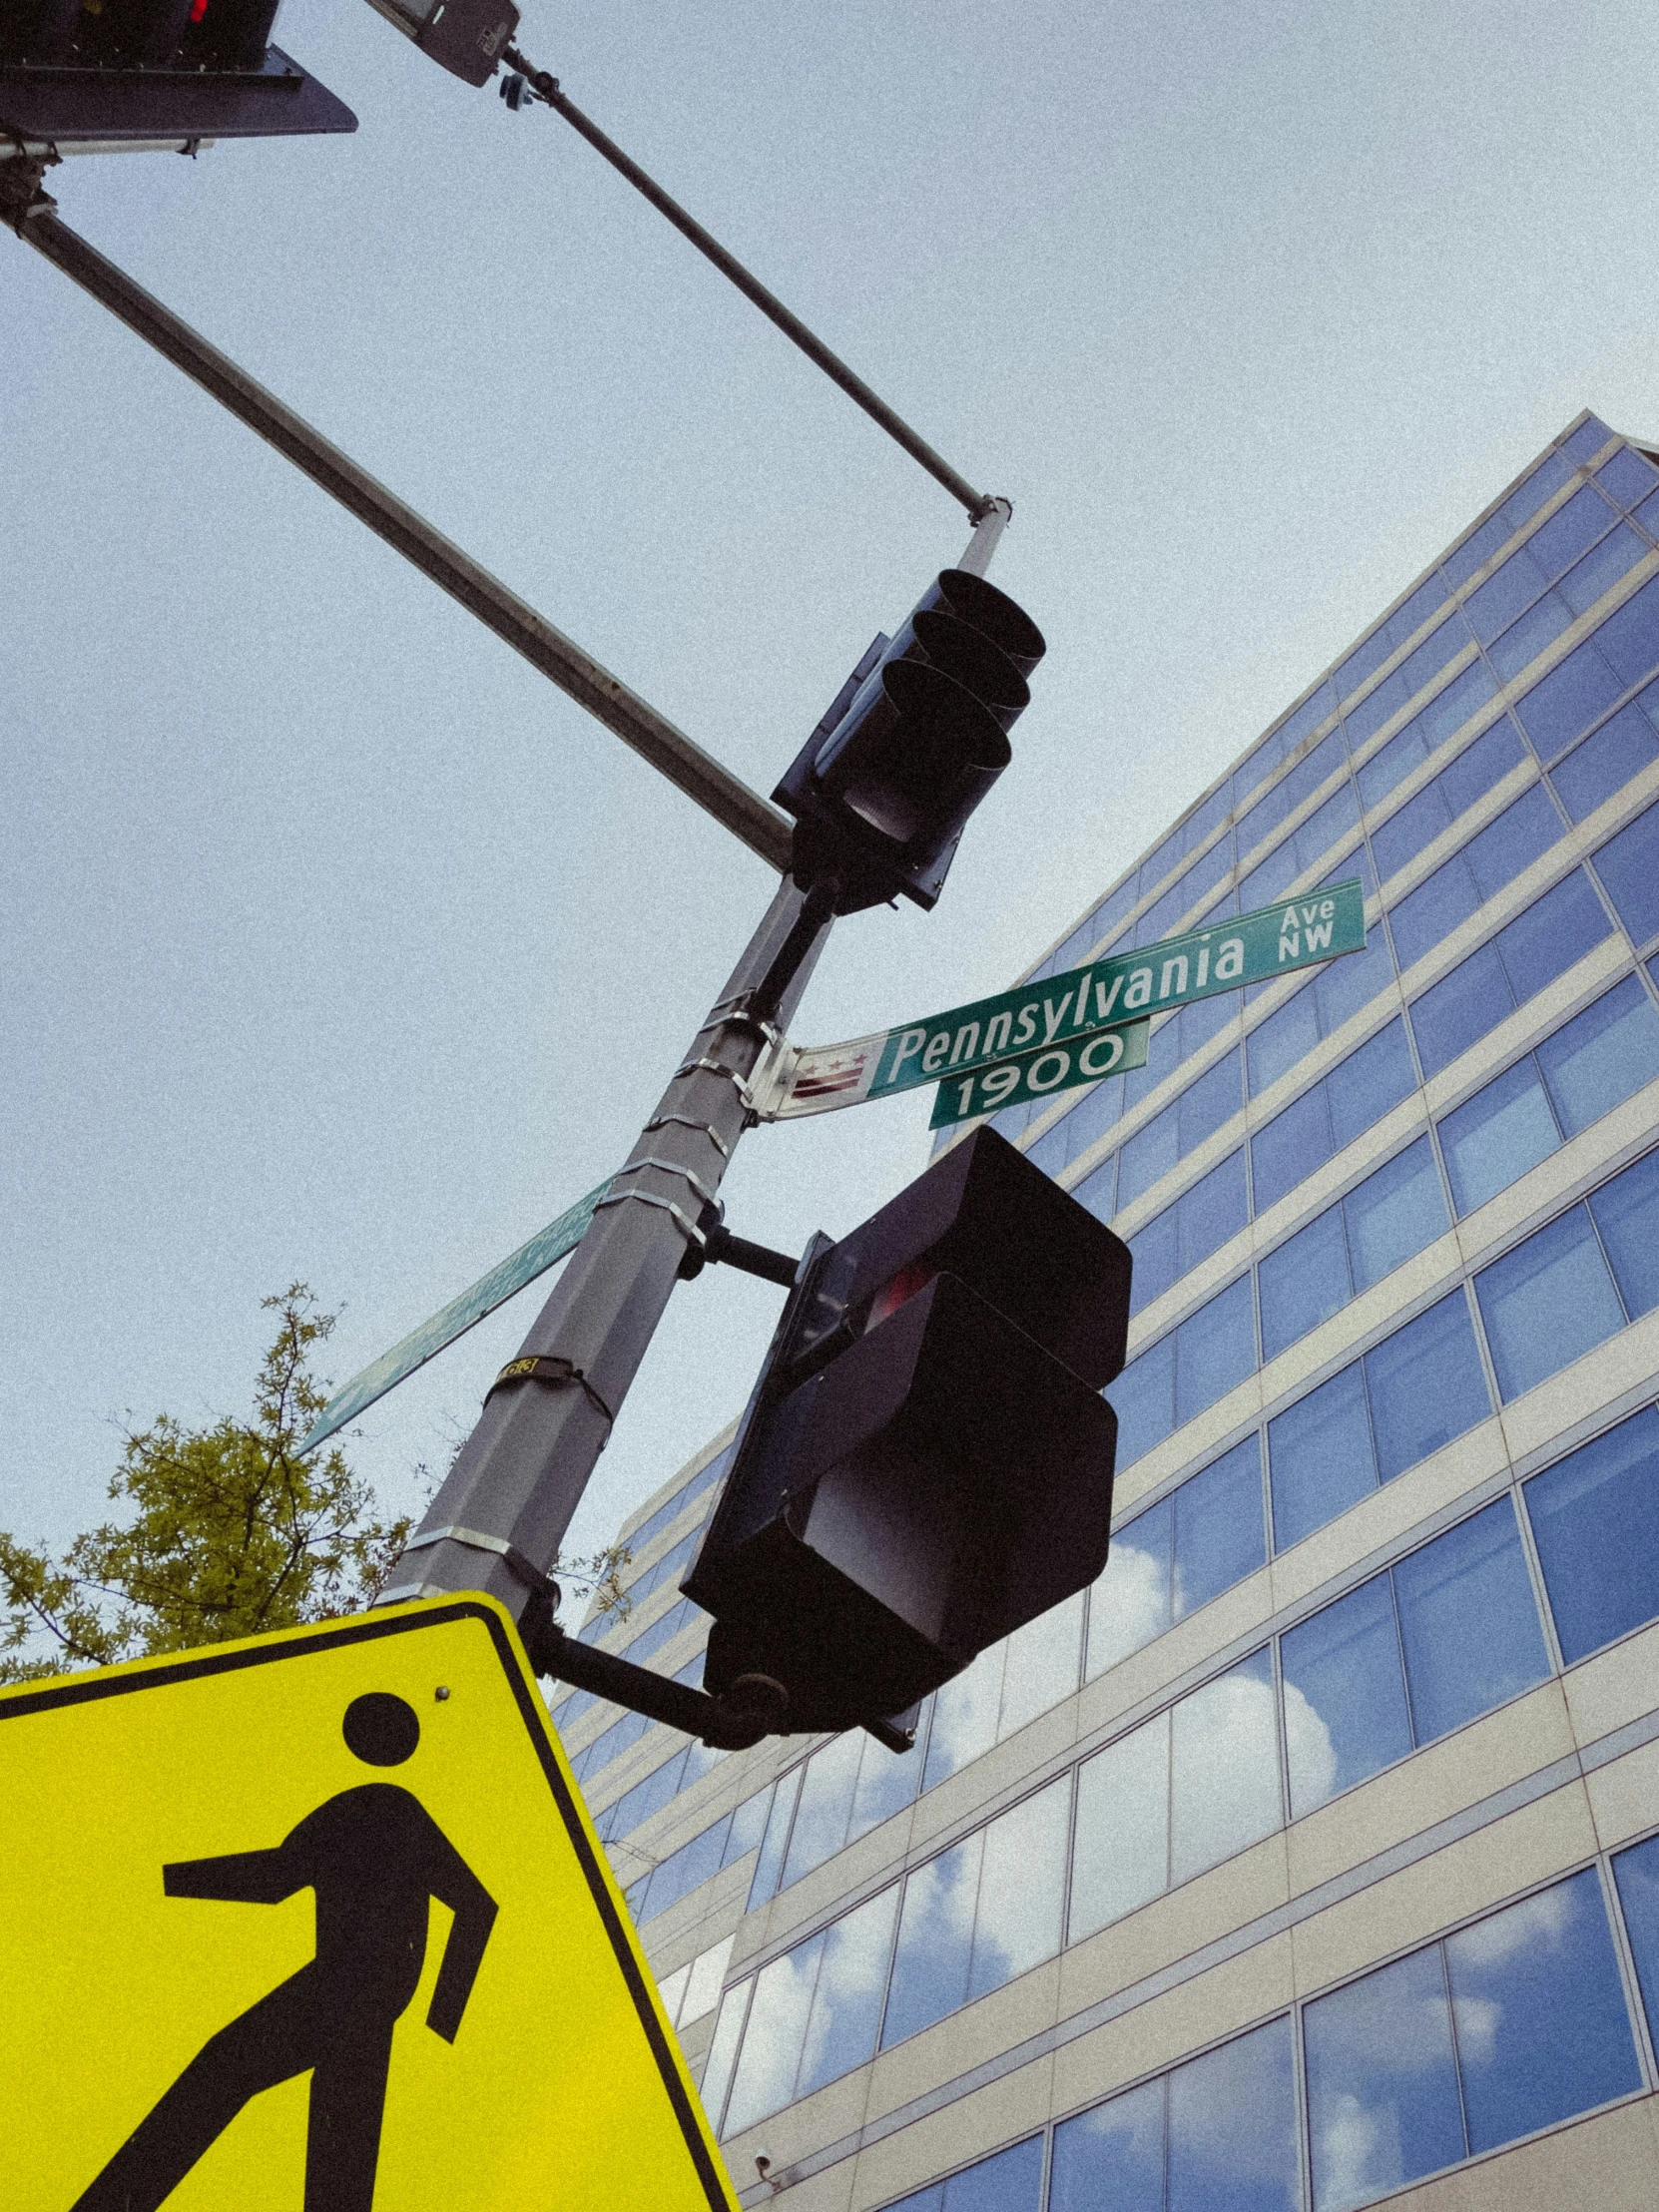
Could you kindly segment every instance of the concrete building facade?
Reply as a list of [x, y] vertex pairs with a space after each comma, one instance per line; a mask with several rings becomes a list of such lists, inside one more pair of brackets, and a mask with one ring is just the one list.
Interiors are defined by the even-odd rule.
[[[1034, 978], [1357, 874], [1367, 889], [1368, 951], [1164, 1017], [1146, 1069], [1020, 1112], [1005, 1132], [1130, 1242], [1137, 1264], [1130, 1365], [1108, 1391], [1122, 1421], [1112, 1555], [1099, 1583], [986, 1654], [929, 1703], [914, 1752], [899, 1760], [858, 1734], [719, 1755], [578, 1694], [554, 1708], [745, 2202], [819, 2212], [1335, 2212], [1382, 2201], [1438, 2212], [1659, 2203], [1659, 458], [1582, 415], [1033, 969]], [[633, 1608], [583, 1634], [695, 1682], [707, 1622], [677, 1591], [727, 1463], [722, 1437], [629, 1523]]]

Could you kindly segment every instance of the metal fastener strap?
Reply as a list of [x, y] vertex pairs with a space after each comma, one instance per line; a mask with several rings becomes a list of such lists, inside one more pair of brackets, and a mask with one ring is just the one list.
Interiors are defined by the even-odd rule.
[[495, 1378], [486, 1392], [486, 1400], [498, 1388], [510, 1382], [521, 1381], [535, 1381], [557, 1387], [579, 1386], [609, 1422], [614, 1424], [614, 1414], [597, 1392], [583, 1372], [562, 1355], [520, 1355], [505, 1365]]
[[681, 1126], [707, 1136], [724, 1158], [731, 1160], [731, 1147], [712, 1124], [701, 1122], [692, 1117], [676, 1114], [668, 1114], [657, 1117], [645, 1125], [645, 1134], [670, 1126]]
[[618, 1171], [619, 1176], [645, 1169], [652, 1169], [684, 1180], [705, 1205], [712, 1206], [719, 1204], [715, 1194], [690, 1168], [652, 1156], [646, 1156], [628, 1162], [624, 1168]]
[[[403, 1548], [405, 1553], [448, 1540], [500, 1556], [515, 1575], [533, 1589], [558, 1596], [557, 1586], [511, 1542], [458, 1524], [450, 1524], [435, 1530], [424, 1531], [409, 1539]], [[431, 1592], [431, 1586], [422, 1585], [423, 1592]]]
[[700, 1251], [704, 1250], [706, 1241], [699, 1225], [691, 1220], [683, 1210], [671, 1201], [643, 1191], [631, 1189], [612, 1193], [601, 1200], [595, 1210], [631, 1202], [656, 1208], [671, 1214], [689, 1244], [693, 1245]]

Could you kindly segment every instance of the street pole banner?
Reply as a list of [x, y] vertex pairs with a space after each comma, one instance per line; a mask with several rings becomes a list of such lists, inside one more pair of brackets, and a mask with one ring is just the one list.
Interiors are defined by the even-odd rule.
[[1005, 1061], [963, 1076], [953, 1076], [938, 1085], [929, 1128], [935, 1130], [1022, 1103], [1039, 1102], [1068, 1089], [1102, 1080], [1112, 1074], [1142, 1068], [1147, 1064], [1150, 1024], [1144, 1019], [1125, 1028], [1096, 1033], [1076, 1043], [1051, 1046], [1017, 1060]]
[[8, 1942], [0, 2057], [10, 2087], [0, 2145], [0, 2204], [23, 2212], [160, 2212], [163, 2205], [364, 2212], [520, 2212], [526, 2205], [648, 2207], [654, 2212], [738, 2212], [736, 2200], [639, 1943], [508, 1614], [485, 1595], [461, 1594], [0, 1691], [0, 1757], [8, 1814], [0, 1887]]
[[345, 1384], [331, 1398], [298, 1447], [301, 1454], [313, 1449], [575, 1248], [583, 1237], [612, 1181], [609, 1177]]
[[860, 1038], [823, 1047], [787, 1047], [756, 1087], [754, 1110], [762, 1120], [797, 1118], [959, 1078], [1144, 1021], [1153, 1014], [1366, 948], [1364, 889], [1354, 878], [1242, 916], [1228, 919], [925, 1018]]

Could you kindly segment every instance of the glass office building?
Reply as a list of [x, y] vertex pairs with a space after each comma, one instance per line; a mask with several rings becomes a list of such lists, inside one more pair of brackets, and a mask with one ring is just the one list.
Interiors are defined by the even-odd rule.
[[[1356, 874], [1366, 885], [1370, 947], [1329, 967], [1186, 1007], [1154, 1028], [1148, 1068], [1019, 1113], [1005, 1132], [1131, 1243], [1137, 1296], [1128, 1369], [1108, 1392], [1122, 1420], [1113, 1555], [1100, 1583], [984, 1655], [929, 1703], [914, 1753], [896, 1759], [859, 1734], [721, 1755], [578, 1694], [555, 1709], [744, 2200], [824, 2212], [1339, 2212], [1384, 2199], [1432, 2208], [1653, 2207], [1659, 2184], [1659, 462], [1588, 415], [1565, 433], [1033, 969], [1035, 977]], [[727, 1461], [715, 1448], [631, 1522], [633, 1610], [583, 1634], [695, 1682], [707, 1622], [677, 1591]]]

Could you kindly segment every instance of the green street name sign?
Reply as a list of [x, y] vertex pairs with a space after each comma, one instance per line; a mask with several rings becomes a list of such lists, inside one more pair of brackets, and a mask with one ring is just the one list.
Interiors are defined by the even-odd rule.
[[938, 1085], [929, 1127], [935, 1130], [1016, 1104], [1041, 1100], [1065, 1090], [1147, 1065], [1150, 1024], [1144, 1019], [1123, 1028], [1101, 1032], [1064, 1045], [1053, 1045], [1019, 1059], [997, 1063], [974, 1073], [952, 1077]]
[[297, 1448], [301, 1454], [312, 1450], [578, 1246], [612, 1181], [609, 1177], [335, 1392]]
[[[1363, 885], [1351, 879], [1245, 915], [1213, 924], [917, 1021], [836, 1045], [787, 1049], [756, 1094], [755, 1109], [762, 1119], [793, 1118], [845, 1106], [931, 1084], [948, 1084], [1004, 1063], [1023, 1061], [1186, 1004], [1366, 947]], [[1082, 1073], [1073, 1083], [1099, 1079]]]

